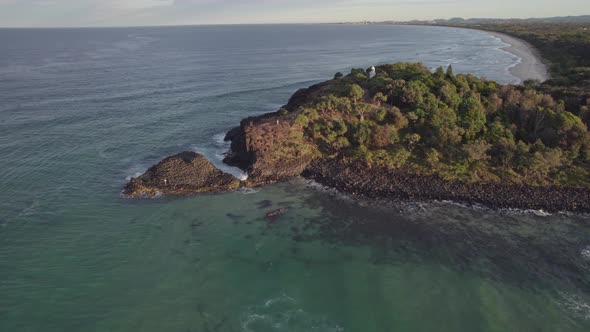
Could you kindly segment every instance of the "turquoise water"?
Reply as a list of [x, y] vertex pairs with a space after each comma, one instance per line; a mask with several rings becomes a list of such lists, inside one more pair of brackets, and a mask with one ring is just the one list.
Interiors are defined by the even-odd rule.
[[[590, 229], [587, 216], [469, 208], [449, 203], [390, 204], [382, 202], [356, 202], [301, 179], [257, 189], [225, 194], [146, 200], [125, 200], [118, 195], [127, 177], [138, 174], [163, 157], [187, 149], [199, 150], [218, 163], [226, 146], [221, 134], [247, 116], [277, 109], [297, 89], [331, 77], [334, 72], [386, 62], [420, 60], [430, 66], [453, 64], [454, 70], [484, 75], [507, 83], [515, 80], [506, 69], [518, 60], [499, 49], [502, 43], [482, 32], [428, 27], [288, 25], [118, 29], [0, 30], [0, 169], [0, 331], [588, 331], [590, 327]], [[263, 220], [266, 211], [289, 206], [288, 213], [274, 221]]]

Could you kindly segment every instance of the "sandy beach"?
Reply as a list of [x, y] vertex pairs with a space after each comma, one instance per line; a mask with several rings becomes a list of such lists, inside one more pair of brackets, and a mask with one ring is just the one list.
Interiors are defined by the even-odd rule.
[[539, 53], [538, 50], [528, 43], [522, 40], [502, 33], [487, 31], [485, 31], [498, 38], [510, 46], [503, 47], [502, 49], [515, 55], [521, 59], [521, 62], [509, 69], [512, 75], [523, 81], [531, 79], [538, 80], [542, 82], [550, 78], [547, 67], [543, 62]]

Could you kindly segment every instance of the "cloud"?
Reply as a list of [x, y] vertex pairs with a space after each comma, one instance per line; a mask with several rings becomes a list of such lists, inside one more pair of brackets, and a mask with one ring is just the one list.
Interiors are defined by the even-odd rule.
[[560, 8], [555, 8], [553, 0], [424, 0], [180, 0], [0, 0], [0, 26], [81, 26], [187, 24], [242, 23], [275, 23], [352, 21], [356, 20], [423, 19], [458, 16], [469, 17], [505, 17], [516, 16], [524, 17], [581, 14], [590, 11], [590, 1], [570, 0], [560, 0]]

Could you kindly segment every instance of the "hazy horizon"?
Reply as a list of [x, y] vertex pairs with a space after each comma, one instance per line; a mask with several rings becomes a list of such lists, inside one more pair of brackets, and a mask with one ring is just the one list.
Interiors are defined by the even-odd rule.
[[327, 23], [364, 21], [449, 19], [453, 17], [474, 18], [537, 18], [559, 16], [577, 16], [590, 13], [590, 2], [577, 0], [565, 0], [560, 2], [559, 8], [554, 8], [554, 1], [546, 0], [523, 0], [517, 3], [506, 0], [501, 0], [493, 2], [480, 0], [396, 0], [392, 1], [376, 0], [361, 1], [357, 0], [336, 0], [320, 1], [302, 0], [296, 1], [278, 0], [133, 0], [124, 2], [111, 0], [0, 0], [0, 27], [93, 27], [183, 25], [311, 23]]

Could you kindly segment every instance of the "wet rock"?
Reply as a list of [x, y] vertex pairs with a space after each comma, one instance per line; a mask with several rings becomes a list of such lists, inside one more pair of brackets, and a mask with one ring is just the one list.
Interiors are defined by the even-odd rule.
[[266, 213], [265, 217], [267, 218], [271, 218], [279, 216], [287, 212], [288, 210], [288, 208], [282, 208], [272, 211]]
[[369, 198], [385, 198], [407, 200], [444, 200], [472, 204], [481, 204], [489, 207], [505, 209], [510, 208], [538, 210], [549, 212], [571, 211], [576, 212], [590, 212], [590, 190], [583, 188], [548, 186], [534, 186], [523, 184], [491, 183], [469, 183], [448, 181], [436, 176], [414, 174], [410, 171], [394, 170], [376, 166], [368, 168], [361, 162], [337, 159], [323, 160], [318, 159], [310, 164], [302, 174], [306, 178], [314, 180], [321, 184], [349, 194]]
[[149, 196], [155, 196], [161, 194], [172, 195], [202, 193], [221, 192], [235, 190], [241, 186], [241, 182], [236, 178], [219, 170], [203, 156], [197, 153], [186, 151], [163, 160], [149, 169], [142, 175], [136, 178], [131, 179], [124, 188], [123, 194], [128, 197]]

